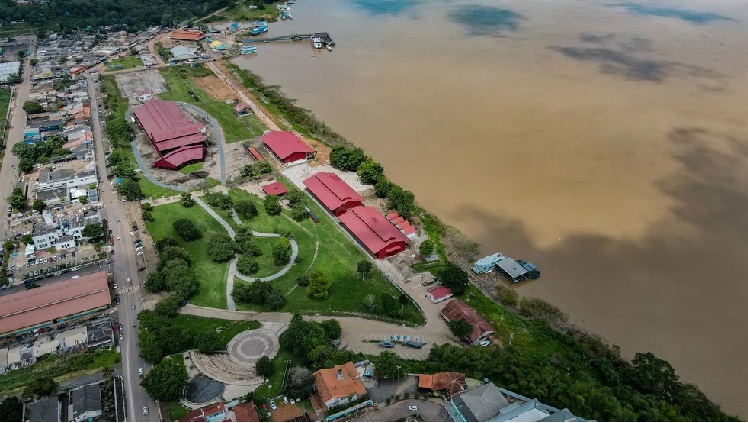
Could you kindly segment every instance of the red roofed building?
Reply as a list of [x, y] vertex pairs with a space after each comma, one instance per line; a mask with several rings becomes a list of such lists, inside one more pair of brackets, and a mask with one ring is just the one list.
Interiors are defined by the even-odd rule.
[[455, 372], [441, 372], [433, 375], [421, 374], [418, 376], [419, 382], [418, 389], [436, 392], [444, 392], [449, 396], [459, 393], [463, 390], [466, 384], [466, 378], [463, 373]]
[[262, 136], [262, 140], [267, 149], [283, 163], [290, 163], [311, 158], [315, 153], [313, 149], [306, 144], [295, 134], [290, 131], [271, 131]]
[[467, 338], [473, 345], [494, 332], [492, 326], [476, 312], [476, 310], [464, 302], [458, 299], [453, 299], [445, 305], [441, 312], [442, 317], [449, 322], [455, 320], [464, 320], [471, 324], [473, 328], [472, 332]]
[[133, 109], [133, 114], [141, 126], [162, 159], [155, 162], [153, 166], [172, 170], [176, 170], [187, 164], [203, 160], [205, 155], [205, 143], [207, 139], [205, 133], [205, 126], [201, 123], [191, 122], [174, 102], [152, 99]]
[[377, 210], [373, 207], [365, 206], [358, 206], [350, 209], [338, 217], [344, 226], [375, 256], [380, 259], [394, 255], [406, 249], [408, 239]]
[[426, 295], [432, 302], [437, 303], [445, 300], [453, 296], [453, 294], [450, 288], [444, 286], [440, 286], [429, 290]]
[[349, 209], [353, 207], [361, 206], [363, 202], [363, 197], [354, 190], [337, 175], [329, 172], [319, 172], [302, 182], [313, 195], [319, 201], [334, 215], [339, 216], [344, 213]]
[[196, 41], [198, 41], [205, 38], [205, 33], [199, 31], [175, 30], [169, 36], [173, 40]]
[[41, 327], [69, 321], [95, 313], [108, 308], [111, 303], [110, 291], [107, 282], [107, 275], [105, 271], [85, 275], [78, 278], [50, 284], [32, 290], [13, 293], [0, 297], [0, 335], [4, 336], [32, 330]]
[[269, 195], [283, 195], [288, 191], [286, 187], [279, 181], [275, 181], [275, 182], [262, 186], [264, 192]]
[[255, 404], [252, 402], [236, 405], [233, 409], [236, 418], [235, 422], [258, 422], [260, 421], [258, 413]]
[[219, 402], [201, 408], [189, 411], [185, 417], [179, 420], [182, 422], [219, 422], [224, 420], [226, 416], [226, 410], [223, 402]]
[[359, 397], [365, 395], [367, 392], [358, 376], [358, 373], [353, 363], [349, 361], [343, 365], [337, 365], [332, 368], [319, 370], [313, 374], [318, 395], [324, 405], [329, 408], [335, 406], [348, 403], [349, 399], [354, 401]]

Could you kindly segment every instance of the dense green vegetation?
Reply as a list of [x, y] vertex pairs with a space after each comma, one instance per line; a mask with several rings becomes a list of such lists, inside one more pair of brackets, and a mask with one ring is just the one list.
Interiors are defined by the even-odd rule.
[[40, 376], [48, 376], [54, 378], [57, 382], [78, 376], [82, 373], [92, 373], [108, 367], [112, 367], [120, 360], [120, 355], [113, 350], [97, 350], [87, 353], [83, 352], [60, 356], [52, 354], [41, 357], [36, 363], [30, 366], [0, 375], [0, 394], [5, 395], [18, 392], [30, 382]]
[[186, 1], [152, 0], [146, 2], [135, 0], [105, 0], [94, 2], [79, 0], [58, 0], [40, 3], [19, 3], [13, 0], [1, 0], [0, 5], [0, 22], [4, 26], [12, 21], [23, 21], [26, 26], [54, 31], [68, 32], [75, 29], [96, 28], [104, 26], [114, 26], [131, 30], [143, 29], [155, 25], [171, 25], [205, 15], [224, 7], [233, 6], [234, 0], [196, 0]]
[[232, 106], [222, 101], [215, 100], [194, 82], [192, 78], [198, 78], [215, 75], [208, 69], [201, 64], [197, 66], [177, 66], [159, 69], [168, 86], [169, 91], [158, 95], [160, 99], [180, 101], [193, 104], [202, 109], [216, 119], [222, 128], [227, 142], [231, 143], [243, 140], [249, 140], [262, 134], [264, 128], [257, 118], [253, 116], [236, 117]]
[[160, 310], [141, 312], [138, 316], [140, 326], [139, 331], [139, 340], [140, 356], [150, 363], [159, 363], [164, 357], [194, 349], [199, 350], [204, 353], [225, 350], [230, 340], [240, 332], [259, 328], [260, 324], [255, 321], [230, 321], [219, 319], [185, 315], [167, 316]]
[[[0, 87], [0, 133], [3, 133], [3, 129], [7, 123], [6, 119], [6, 115], [8, 111], [9, 105], [11, 98], [11, 89], [7, 87]], [[0, 138], [0, 144], [4, 144], [4, 140]]]
[[[150, 213], [154, 220], [146, 223], [147, 229], [157, 244], [168, 237], [175, 239], [176, 244], [185, 250], [189, 259], [189, 269], [199, 284], [199, 290], [189, 301], [197, 305], [220, 308], [226, 308], [226, 296], [225, 287], [228, 271], [228, 263], [214, 263], [208, 255], [207, 240], [210, 234], [225, 234], [225, 229], [214, 219], [200, 207], [194, 207], [186, 208], [179, 203], [155, 206]], [[178, 237], [173, 228], [173, 222], [180, 219], [188, 219], [192, 221], [200, 232], [206, 236], [194, 241], [185, 241]], [[147, 289], [150, 283], [146, 282]]]
[[[246, 0], [248, 1], [239, 3], [217, 14], [203, 20], [202, 23], [220, 22], [243, 21], [265, 20], [271, 22], [276, 21], [279, 15], [279, 10], [271, 5], [280, 1], [276, 0]], [[256, 6], [252, 10], [247, 6]]]
[[57, 156], [62, 156], [70, 154], [70, 150], [61, 148], [65, 144], [65, 140], [59, 136], [54, 136], [45, 141], [32, 144], [28, 144], [21, 142], [15, 144], [11, 150], [14, 155], [20, 158], [18, 167], [21, 172], [28, 173], [32, 172], [37, 164], [45, 164], [50, 163], [51, 158]]
[[[423, 318], [412, 303], [408, 302], [397, 307], [398, 316], [390, 315], [380, 308], [371, 309], [367, 305], [367, 297], [372, 296], [379, 300], [383, 295], [398, 298], [400, 294], [384, 277], [379, 271], [371, 271], [364, 280], [358, 272], [357, 263], [368, 258], [315, 203], [310, 201], [306, 204], [319, 219], [320, 223], [315, 223], [307, 218], [300, 221], [293, 220], [292, 211], [283, 209], [280, 216], [271, 216], [265, 211], [262, 199], [239, 189], [231, 189], [229, 193], [234, 205], [246, 200], [254, 204], [257, 211], [257, 216], [244, 221], [246, 226], [257, 232], [270, 232], [284, 235], [295, 240], [298, 244], [299, 252], [296, 262], [286, 274], [270, 283], [286, 295], [286, 303], [282, 311], [309, 313], [322, 313], [353, 312], [371, 314], [373, 309], [379, 318], [403, 320], [412, 323], [423, 323]], [[316, 270], [321, 271], [331, 284], [326, 299], [314, 299], [307, 293], [307, 287], [299, 285], [299, 278]], [[217, 207], [212, 208], [225, 220], [236, 227], [229, 210]], [[238, 303], [237, 308], [244, 310], [267, 310], [266, 306]], [[263, 253], [258, 259], [273, 258], [272, 254]], [[256, 241], [261, 241], [262, 237], [252, 237]], [[291, 187], [292, 183], [285, 181], [286, 186]], [[237, 279], [234, 286], [242, 282]], [[262, 262], [259, 271], [263, 272]]]
[[166, 401], [181, 398], [189, 380], [183, 357], [180, 355], [169, 357], [153, 367], [143, 379], [140, 383], [150, 395], [158, 400]]

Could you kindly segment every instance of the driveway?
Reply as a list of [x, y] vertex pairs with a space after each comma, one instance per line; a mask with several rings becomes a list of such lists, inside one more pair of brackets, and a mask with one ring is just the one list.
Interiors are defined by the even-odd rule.
[[[446, 409], [441, 405], [429, 401], [415, 400], [411, 399], [402, 401], [396, 403], [379, 409], [379, 410], [370, 412], [363, 416], [352, 421], [373, 422], [385, 422], [404, 421], [406, 417], [419, 415], [422, 421], [431, 422], [448, 422], [452, 421]], [[418, 411], [409, 411], [408, 406], [414, 406], [418, 407]]]

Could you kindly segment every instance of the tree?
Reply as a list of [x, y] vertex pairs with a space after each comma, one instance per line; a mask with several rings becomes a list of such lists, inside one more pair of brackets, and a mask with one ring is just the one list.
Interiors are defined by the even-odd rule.
[[45, 375], [37, 375], [27, 384], [23, 392], [23, 396], [29, 398], [35, 396], [48, 396], [57, 391], [58, 385], [49, 374]]
[[211, 206], [219, 209], [228, 210], [232, 208], [233, 204], [231, 197], [227, 194], [219, 192], [211, 192], [205, 196], [205, 202]]
[[298, 367], [290, 369], [286, 385], [283, 388], [283, 393], [292, 398], [296, 398], [307, 399], [312, 393], [312, 386], [314, 382], [314, 379], [311, 373], [307, 369]]
[[655, 395], [658, 398], [666, 401], [670, 401], [679, 384], [679, 379], [673, 367], [668, 362], [657, 357], [652, 352], [646, 353], [637, 353], [632, 361], [633, 371], [633, 375], [632, 380], [641, 391]]
[[395, 318], [399, 318], [402, 314], [403, 307], [390, 295], [386, 293], [381, 293], [381, 309], [387, 316]]
[[42, 113], [45, 111], [44, 109], [38, 102], [34, 101], [25, 101], [23, 107], [22, 107], [24, 111], [28, 114], [35, 114]]
[[450, 262], [445, 267], [441, 272], [440, 277], [442, 284], [450, 288], [454, 295], [461, 295], [467, 289], [469, 282], [469, 276], [466, 272], [456, 265]]
[[93, 239], [101, 237], [104, 235], [104, 229], [102, 223], [90, 223], [85, 226], [81, 233], [84, 238], [89, 238]]
[[473, 327], [470, 323], [463, 319], [457, 319], [449, 322], [449, 327], [453, 335], [454, 335], [459, 339], [465, 339], [473, 332]]
[[263, 356], [256, 362], [255, 369], [257, 374], [265, 378], [269, 378], [273, 375], [274, 367], [272, 360], [267, 356]]
[[42, 213], [46, 208], [46, 204], [44, 201], [40, 199], [36, 199], [33, 203], [32, 205], [32, 209], [40, 213]]
[[24, 173], [29, 173], [33, 171], [35, 166], [35, 162], [31, 159], [27, 158], [22, 158], [19, 162], [19, 170]]
[[273, 287], [273, 288], [268, 294], [263, 303], [268, 307], [269, 310], [280, 310], [285, 305], [286, 301], [283, 295], [278, 289]]
[[141, 384], [152, 397], [162, 401], [175, 400], [181, 397], [187, 385], [188, 377], [184, 364], [177, 360], [172, 358], [164, 359], [160, 364], [153, 367], [143, 379]]
[[23, 415], [23, 409], [24, 405], [16, 396], [12, 396], [10, 397], [6, 397], [0, 404], [0, 421], [5, 422], [18, 422], [22, 421]]
[[234, 250], [235, 249], [233, 240], [226, 234], [212, 234], [208, 241], [207, 252], [209, 257], [215, 262], [226, 262], [233, 258], [235, 253]]
[[243, 219], [250, 219], [255, 217], [259, 214], [257, 208], [253, 202], [248, 200], [239, 200], [234, 205], [234, 209], [239, 217]]
[[279, 237], [273, 244], [272, 248], [272, 252], [273, 260], [276, 265], [284, 265], [288, 263], [292, 254], [292, 249], [290, 241], [285, 237]]
[[33, 244], [33, 238], [30, 234], [26, 234], [22, 236], [20, 240], [24, 245], [28, 245]]
[[78, 200], [80, 204], [87, 204], [88, 202], [88, 197], [84, 195], [78, 197]]
[[136, 201], [145, 198], [138, 183], [133, 180], [129, 178], [123, 180], [120, 184], [117, 191], [126, 197], [127, 201]]
[[373, 294], [368, 294], [365, 298], [364, 300], [364, 304], [368, 311], [372, 313], [376, 313], [377, 311], [377, 305], [376, 298]]
[[357, 263], [357, 271], [360, 275], [361, 273], [362, 280], [364, 279], [365, 275], [371, 271], [373, 266], [371, 262], [367, 260], [362, 260]]
[[391, 182], [384, 177], [381, 177], [375, 184], [375, 195], [379, 198], [387, 198], [390, 190], [393, 185]]
[[408, 219], [412, 217], [415, 211], [415, 197], [413, 193], [393, 184], [390, 188], [388, 192], [389, 205], [399, 213], [403, 218]]
[[264, 208], [267, 214], [271, 216], [277, 216], [282, 212], [282, 208], [279, 201], [278, 197], [273, 195], [268, 195], [264, 200]]
[[181, 247], [177, 246], [168, 246], [163, 248], [163, 250], [159, 252], [160, 263], [159, 264], [159, 268], [163, 267], [167, 263], [172, 260], [178, 259], [182, 260], [188, 264], [190, 264], [190, 259], [189, 255], [186, 250]]
[[150, 330], [140, 330], [138, 334], [139, 354], [144, 360], [150, 363], [158, 363], [162, 360], [164, 353], [158, 338], [155, 332]]
[[419, 247], [419, 251], [422, 256], [429, 256], [433, 253], [434, 249], [434, 242], [429, 239], [427, 239], [423, 241]]
[[37, 62], [38, 64], [38, 59], [33, 58], [31, 59], [30, 60], [30, 65], [32, 66], [36, 66]]
[[329, 319], [321, 322], [321, 324], [327, 337], [328, 338], [334, 340], [340, 338], [342, 331], [340, 323], [334, 319]]
[[315, 299], [324, 299], [328, 297], [331, 284], [327, 277], [321, 270], [316, 270], [311, 272], [309, 276], [309, 284], [306, 289], [307, 295]]
[[251, 275], [255, 273], [259, 270], [259, 266], [257, 262], [250, 256], [242, 255], [237, 261], [236, 268], [241, 274], [246, 275]]
[[26, 198], [20, 188], [14, 188], [11, 194], [7, 199], [8, 204], [15, 210], [23, 211], [27, 208], [27, 203]]
[[297, 285], [302, 286], [300, 287], [305, 287], [309, 285], [309, 279], [308, 275], [301, 275], [297, 277], [296, 281]]
[[157, 302], [154, 308], [155, 313], [162, 316], [171, 318], [176, 317], [181, 307], [180, 304], [182, 299], [174, 295], [170, 296], [162, 299]]
[[196, 203], [197, 202], [193, 199], [191, 194], [187, 192], [181, 194], [181, 200], [180, 200], [183, 207], [188, 208], [193, 207]]
[[186, 218], [182, 218], [174, 221], [172, 225], [175, 231], [183, 240], [188, 241], [192, 241], [202, 238], [202, 233], [196, 226], [192, 220]]
[[158, 240], [155, 244], [156, 248], [159, 252], [163, 250], [165, 248], [169, 246], [178, 246], [178, 242], [177, 241], [173, 236], [166, 236], [163, 238]]
[[370, 159], [368, 159], [359, 165], [357, 169], [357, 173], [362, 183], [367, 184], [375, 184], [378, 180], [382, 178], [384, 174], [384, 170], [382, 166], [378, 163]]
[[200, 352], [206, 354], [225, 349], [226, 345], [222, 343], [220, 338], [217, 333], [212, 331], [206, 332], [200, 332], [195, 335], [195, 342], [197, 347]]
[[407, 374], [406, 362], [393, 353], [385, 350], [384, 352], [380, 353], [378, 357], [373, 358], [377, 378], [381, 379], [390, 380], [398, 378], [399, 376]]
[[358, 168], [367, 158], [362, 149], [358, 148], [349, 148], [341, 146], [334, 146], [330, 154], [330, 162], [333, 167], [346, 171], [356, 171]]
[[242, 227], [238, 229], [234, 239], [235, 248], [236, 252], [247, 256], [248, 257], [258, 257], [263, 255], [262, 251], [253, 241], [253, 236], [247, 227]]

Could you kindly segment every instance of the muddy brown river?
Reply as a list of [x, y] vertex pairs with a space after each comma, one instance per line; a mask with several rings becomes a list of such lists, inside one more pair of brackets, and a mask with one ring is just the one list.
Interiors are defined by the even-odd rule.
[[748, 132], [748, 7], [743, 0], [615, 2], [602, 0], [550, 1], [300, 0], [291, 10], [294, 20], [271, 25], [270, 36], [327, 30], [337, 42], [333, 52], [313, 50], [308, 42], [258, 44], [259, 55], [236, 61], [283, 88], [288, 94], [383, 164], [390, 178], [415, 193], [419, 203], [478, 242], [485, 253], [500, 252], [535, 263], [543, 271], [542, 279], [520, 286], [520, 293], [545, 299], [566, 311], [573, 321], [621, 346], [625, 356], [648, 350], [670, 361], [685, 380], [695, 383], [728, 411], [748, 417], [748, 360], [745, 353], [748, 342]]

